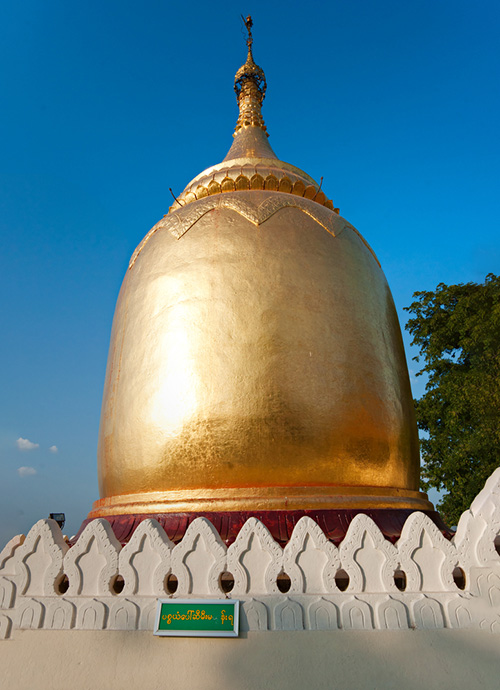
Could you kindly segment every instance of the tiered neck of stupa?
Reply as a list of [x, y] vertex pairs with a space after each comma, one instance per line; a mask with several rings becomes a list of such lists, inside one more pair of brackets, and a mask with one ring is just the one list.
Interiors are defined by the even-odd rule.
[[255, 63], [252, 51], [253, 40], [251, 31], [252, 23], [251, 17], [247, 17], [245, 24], [248, 31], [247, 46], [248, 50], [246, 62], [236, 72], [234, 85], [239, 111], [232, 144], [227, 154], [222, 162], [203, 171], [191, 181], [170, 208], [170, 212], [179, 210], [187, 204], [219, 193], [266, 190], [272, 192], [283, 192], [310, 199], [338, 213], [333, 204], [321, 190], [321, 185], [306, 173], [295, 166], [279, 160], [269, 143], [267, 130], [262, 114], [262, 104], [268, 87], [263, 69]]

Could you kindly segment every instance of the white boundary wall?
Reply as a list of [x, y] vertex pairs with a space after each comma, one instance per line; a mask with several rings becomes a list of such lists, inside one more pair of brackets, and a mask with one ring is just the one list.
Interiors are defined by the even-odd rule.
[[[90, 523], [70, 550], [56, 522], [41, 519], [27, 535], [13, 538], [0, 554], [0, 640], [16, 639], [24, 630], [47, 630], [152, 631], [157, 599], [168, 597], [167, 582], [174, 575], [178, 584], [174, 597], [219, 598], [226, 596], [221, 587], [221, 574], [230, 572], [235, 584], [227, 596], [241, 600], [241, 631], [306, 631], [429, 630], [450, 629], [500, 633], [500, 558], [494, 544], [500, 532], [500, 468], [495, 471], [469, 510], [462, 515], [453, 541], [447, 541], [428, 517], [416, 512], [406, 520], [400, 539], [394, 546], [385, 539], [373, 521], [365, 515], [355, 516], [339, 549], [329, 542], [317, 524], [307, 516], [299, 521], [288, 544], [282, 549], [263, 524], [253, 517], [246, 522], [232, 545], [227, 548], [210, 522], [200, 517], [191, 523], [182, 541], [174, 546], [156, 520], [143, 520], [126, 546], [122, 549], [106, 520], [96, 520]], [[276, 582], [284, 572], [290, 579], [290, 590], [284, 595]], [[396, 586], [395, 573], [407, 581], [403, 592]], [[125, 581], [122, 592], [115, 594], [117, 577]], [[338, 589], [342, 579], [349, 582], [344, 592]], [[70, 582], [63, 595], [61, 582]]]

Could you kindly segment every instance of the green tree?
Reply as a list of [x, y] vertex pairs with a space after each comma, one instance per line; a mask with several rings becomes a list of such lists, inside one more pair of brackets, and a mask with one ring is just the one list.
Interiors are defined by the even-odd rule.
[[413, 314], [406, 326], [420, 352], [415, 361], [423, 360], [424, 365], [417, 375], [427, 374], [428, 378], [424, 395], [415, 402], [418, 428], [427, 434], [421, 440], [421, 450], [423, 462], [422, 487], [426, 490], [432, 487], [447, 491], [438, 506], [448, 524], [455, 525], [463, 511], [467, 509], [494, 469], [500, 465], [500, 276], [488, 274], [483, 284], [468, 283], [449, 286], [441, 283], [433, 292], [416, 292], [413, 296], [416, 300], [405, 310]]

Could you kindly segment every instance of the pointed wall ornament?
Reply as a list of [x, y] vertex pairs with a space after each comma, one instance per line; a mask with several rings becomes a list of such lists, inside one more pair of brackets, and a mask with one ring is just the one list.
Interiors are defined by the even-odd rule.
[[88, 599], [78, 608], [76, 628], [82, 630], [101, 630], [105, 628], [108, 614], [108, 607], [101, 601], [96, 598], [93, 598], [89, 600]]
[[429, 517], [422, 513], [416, 512], [410, 515], [406, 521], [397, 544], [401, 569], [406, 574], [407, 584], [406, 591], [411, 592], [424, 591], [428, 592], [447, 591], [457, 592], [457, 586], [453, 579], [453, 571], [459, 564], [458, 554], [454, 545], [444, 537]]
[[464, 570], [468, 573], [470, 567], [479, 566], [500, 567], [500, 557], [497, 551], [495, 542], [500, 533], [500, 468], [497, 468], [487, 480], [484, 487], [473, 501], [469, 510], [463, 513], [458, 524], [456, 534], [453, 540], [459, 554]]
[[68, 550], [68, 546], [57, 523], [53, 520], [39, 520], [31, 529], [24, 542], [15, 552], [15, 563], [21, 578], [19, 584], [19, 592], [24, 595], [43, 595], [55, 594], [55, 589], [63, 574], [63, 561]]
[[425, 629], [427, 630], [445, 628], [445, 623], [442, 605], [436, 599], [422, 595], [411, 604], [411, 612], [412, 624], [418, 629]]
[[159, 596], [165, 594], [164, 584], [171, 567], [171, 552], [174, 546], [159, 523], [153, 519], [146, 519], [140, 523], [129, 542], [121, 551], [119, 555], [119, 571], [124, 580], [123, 595], [154, 595]]
[[69, 582], [68, 596], [79, 595], [110, 595], [113, 580], [118, 574], [118, 559], [121, 546], [117, 540], [108, 521], [100, 519], [96, 519], [87, 526], [76, 543], [67, 554], [64, 566]]
[[320, 598], [313, 602], [307, 609], [307, 629], [316, 630], [337, 630], [339, 627], [339, 611], [337, 606], [331, 601], [325, 598]]
[[408, 609], [403, 602], [396, 599], [394, 597], [388, 596], [376, 604], [375, 613], [377, 623], [376, 627], [380, 629], [395, 630], [408, 629], [410, 625]]
[[240, 623], [243, 630], [248, 630], [267, 631], [269, 626], [269, 613], [266, 605], [262, 602], [253, 598], [251, 598], [244, 602], [240, 614], [241, 616]]
[[373, 628], [373, 613], [371, 607], [364, 601], [354, 596], [350, 596], [342, 603], [340, 611], [341, 615], [342, 627], [345, 630], [368, 630]]
[[11, 539], [5, 546], [0, 553], [0, 575], [11, 575], [15, 574], [14, 555], [15, 551], [25, 542], [25, 535], [17, 535]]
[[234, 581], [233, 595], [250, 593], [255, 594], [278, 594], [277, 578], [282, 569], [283, 563], [283, 552], [280, 546], [275, 542], [267, 528], [255, 518], [249, 518], [242, 527], [235, 541], [228, 549], [227, 563], [228, 571], [232, 573]]
[[325, 536], [319, 525], [310, 518], [306, 516], [300, 519], [294, 529], [291, 537], [284, 549], [283, 564], [284, 570], [291, 579], [290, 593], [322, 593], [338, 591], [335, 581], [335, 575], [340, 567], [340, 559], [337, 548]]
[[304, 630], [304, 614], [301, 605], [297, 602], [288, 598], [287, 599], [277, 604], [273, 610], [273, 630]]
[[394, 581], [394, 575], [398, 565], [398, 554], [396, 549], [389, 541], [385, 539], [377, 526], [369, 516], [361, 513], [355, 516], [350, 524], [345, 538], [340, 547], [339, 552], [342, 567], [349, 576], [348, 592], [384, 592], [397, 591]]
[[60, 598], [51, 602], [47, 606], [44, 621], [44, 628], [56, 630], [61, 630], [70, 629], [74, 627], [76, 619], [76, 606], [71, 602], [65, 599]]
[[16, 623], [16, 627], [20, 629], [37, 629], [42, 627], [45, 611], [44, 605], [38, 600], [31, 598], [24, 598], [16, 609], [17, 618]]
[[125, 598], [121, 598], [110, 606], [107, 628], [113, 630], [135, 630], [138, 628], [140, 612], [139, 606], [132, 600]]
[[189, 595], [198, 596], [213, 595], [220, 595], [219, 578], [226, 567], [226, 548], [213, 524], [205, 518], [196, 518], [189, 526], [182, 540], [172, 551], [171, 562], [172, 572], [178, 579], [178, 588], [175, 596]]
[[0, 576], [0, 609], [8, 609], [13, 607], [14, 605], [16, 593], [16, 588], [14, 582], [6, 577]]

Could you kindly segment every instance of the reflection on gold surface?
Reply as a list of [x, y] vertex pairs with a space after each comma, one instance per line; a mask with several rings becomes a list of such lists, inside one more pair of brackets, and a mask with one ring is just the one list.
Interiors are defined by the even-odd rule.
[[[195, 367], [190, 354], [190, 331], [181, 310], [171, 318], [171, 329], [158, 338], [158, 353], [164, 353], [167, 362], [164, 371], [164, 376], [157, 379], [156, 394], [147, 401], [148, 407], [145, 414], [150, 418], [153, 428], [170, 428], [173, 433], [181, 431], [186, 419], [191, 417], [196, 411], [196, 404], [197, 380], [193, 373]], [[176, 353], [175, 359], [171, 358], [172, 351]]]

